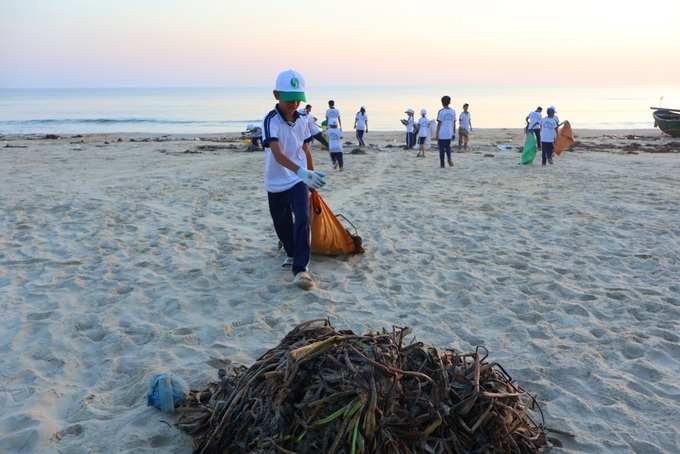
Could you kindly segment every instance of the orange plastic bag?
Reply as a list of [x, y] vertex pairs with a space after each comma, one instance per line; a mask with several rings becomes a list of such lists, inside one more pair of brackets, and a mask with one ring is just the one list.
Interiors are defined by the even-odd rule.
[[571, 146], [574, 142], [574, 138], [571, 126], [569, 122], [565, 121], [563, 125], [558, 132], [558, 136], [555, 142], [554, 153], [559, 156], [565, 149]]
[[[311, 237], [311, 248], [313, 253], [334, 255], [363, 253], [365, 251], [362, 245], [362, 239], [356, 233], [356, 228], [354, 234], [350, 233], [343, 225], [322, 199], [316, 190], [310, 192], [310, 215]], [[338, 214], [350, 224], [352, 224], [343, 216]]]

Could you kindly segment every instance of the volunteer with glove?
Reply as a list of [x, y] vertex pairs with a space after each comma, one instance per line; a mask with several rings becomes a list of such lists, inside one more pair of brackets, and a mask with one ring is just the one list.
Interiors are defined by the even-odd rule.
[[287, 70], [278, 75], [273, 93], [278, 102], [273, 110], [266, 115], [263, 121], [263, 145], [265, 149], [265, 187], [268, 193], [269, 207], [276, 233], [282, 243], [287, 256], [283, 266], [291, 266], [294, 277], [293, 283], [301, 289], [308, 290], [315, 285], [308, 272], [308, 268], [311, 258], [309, 202], [309, 190], [322, 188], [325, 184], [323, 173], [315, 172], [309, 144], [312, 140], [308, 122], [297, 110], [301, 101], [306, 101], [305, 92], [305, 82], [301, 74], [292, 70]]

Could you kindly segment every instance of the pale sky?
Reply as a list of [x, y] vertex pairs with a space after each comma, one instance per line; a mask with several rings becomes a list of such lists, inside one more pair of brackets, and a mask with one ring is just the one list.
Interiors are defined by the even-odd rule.
[[301, 72], [309, 85], [371, 85], [565, 83], [678, 83], [680, 76], [679, 2], [672, 0], [629, 2], [605, 0], [525, 1], [495, 0], [460, 1], [450, 0], [409, 1], [399, 0], [251, 0], [0, 0], [0, 88], [46, 87], [140, 87], [271, 86], [279, 71], [292, 68]]

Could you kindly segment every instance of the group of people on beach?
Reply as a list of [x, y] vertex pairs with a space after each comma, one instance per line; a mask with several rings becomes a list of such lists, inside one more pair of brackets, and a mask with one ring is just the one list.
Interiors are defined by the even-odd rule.
[[542, 107], [538, 106], [535, 110], [529, 113], [525, 119], [526, 123], [524, 130], [526, 134], [535, 134], [537, 145], [537, 150], [541, 151], [542, 159], [542, 165], [553, 164], [554, 149], [554, 145], [557, 138], [558, 129], [564, 122], [560, 123], [559, 118], [556, 114], [557, 112], [555, 107], [551, 106], [547, 108], [547, 116], [543, 118], [542, 111]]
[[[437, 112], [436, 123], [436, 128], [433, 134], [436, 138], [439, 151], [440, 167], [445, 168], [445, 161], [450, 166], [454, 166], [452, 159], [451, 145], [456, 138], [456, 126], [458, 122], [458, 150], [467, 149], [470, 134], [472, 127], [468, 103], [463, 103], [463, 110], [458, 118], [455, 109], [450, 107], [451, 101], [450, 96], [446, 95], [441, 98], [442, 108]], [[427, 110], [423, 108], [420, 112], [421, 116], [417, 122], [414, 118], [414, 110], [410, 108], [405, 111], [407, 118], [400, 121], [406, 128], [406, 144], [405, 149], [409, 150], [414, 148], [417, 140], [419, 147], [416, 157], [425, 157], [425, 151], [430, 141], [432, 122], [427, 117]]]
[[[327, 141], [311, 112], [312, 105], [300, 109], [300, 102], [306, 102], [305, 81], [301, 74], [293, 70], [280, 72], [276, 80], [273, 95], [277, 102], [272, 110], [265, 115], [260, 130], [265, 156], [264, 184], [267, 192], [269, 209], [275, 231], [286, 254], [282, 267], [292, 269], [294, 285], [307, 291], [316, 286], [308, 270], [311, 258], [310, 192], [324, 187], [326, 183], [324, 174], [315, 170], [310, 144], [316, 139], [329, 150], [334, 169], [343, 170], [342, 147], [342, 122], [340, 113], [332, 99], [325, 114]], [[463, 111], [459, 117], [451, 106], [451, 97], [446, 95], [441, 98], [442, 108], [437, 112], [435, 136], [438, 144], [441, 169], [454, 166], [451, 154], [451, 144], [456, 138], [456, 127], [458, 122], [458, 148], [466, 149], [472, 127], [468, 103], [463, 104]], [[527, 116], [526, 132], [538, 136], [543, 156], [543, 164], [552, 163], [552, 156], [557, 130], [561, 124], [556, 116], [556, 109], [552, 106], [547, 109], [548, 116], [543, 118], [541, 106]], [[430, 133], [430, 124], [426, 109], [420, 110], [421, 117], [417, 123], [413, 119], [413, 109], [406, 109], [408, 118], [401, 121], [407, 128], [406, 149], [413, 149], [415, 145], [414, 137], [418, 134], [419, 151], [417, 156], [425, 156], [425, 145]], [[364, 146], [363, 135], [368, 132], [368, 116], [363, 105], [355, 117], [354, 127], [360, 146]]]

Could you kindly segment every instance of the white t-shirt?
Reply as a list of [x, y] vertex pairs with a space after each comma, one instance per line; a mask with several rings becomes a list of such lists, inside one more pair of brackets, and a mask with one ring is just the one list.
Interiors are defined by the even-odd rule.
[[418, 122], [419, 128], [418, 136], [420, 137], [424, 137], [426, 138], [430, 136], [429, 133], [429, 120], [425, 117], [421, 117]]
[[557, 134], [558, 123], [555, 118], [543, 117], [540, 122], [541, 129], [540, 134], [541, 142], [554, 142], [556, 138]]
[[336, 127], [331, 127], [326, 130], [326, 133], [328, 136], [329, 152], [342, 152], [342, 145], [341, 140], [343, 137], [341, 129]]
[[334, 108], [330, 108], [326, 110], [326, 118], [330, 124], [330, 120], [333, 118], [339, 119], [340, 117], [340, 113], [338, 109]]
[[456, 111], [450, 107], [446, 107], [439, 110], [437, 116], [437, 121], [439, 124], [439, 128], [438, 139], [446, 139], [451, 140], [453, 134], [454, 126], [456, 119]]
[[274, 157], [269, 146], [271, 142], [278, 141], [281, 145], [286, 156], [297, 165], [307, 169], [306, 155], [302, 147], [304, 143], [312, 140], [310, 132], [308, 119], [297, 111], [296, 121], [290, 124], [282, 117], [277, 106], [264, 117], [262, 129], [263, 133], [263, 145], [265, 149], [265, 187], [268, 192], [281, 192], [289, 189], [302, 180], [296, 174], [279, 164]]
[[360, 111], [356, 114], [356, 121], [357, 119], [356, 125], [356, 129], [359, 130], [365, 130], [366, 128], [366, 123], [368, 119], [367, 114]]
[[406, 130], [407, 133], [413, 133], [414, 131], [414, 125], [415, 121], [413, 116], [411, 115], [409, 115], [407, 119]]
[[529, 121], [528, 125], [528, 129], [536, 129], [539, 127], [541, 119], [542, 119], [542, 115], [541, 113], [536, 111], [533, 111], [528, 114]]
[[309, 114], [304, 108], [300, 108], [299, 110], [298, 108], [298, 113], [305, 116], [308, 120], [310, 129], [310, 135], [314, 136], [320, 132], [321, 132], [321, 130], [315, 121], [313, 115]]
[[469, 133], [470, 129], [471, 116], [469, 112], [464, 111], [460, 113], [460, 117], [459, 130], [463, 130]]

